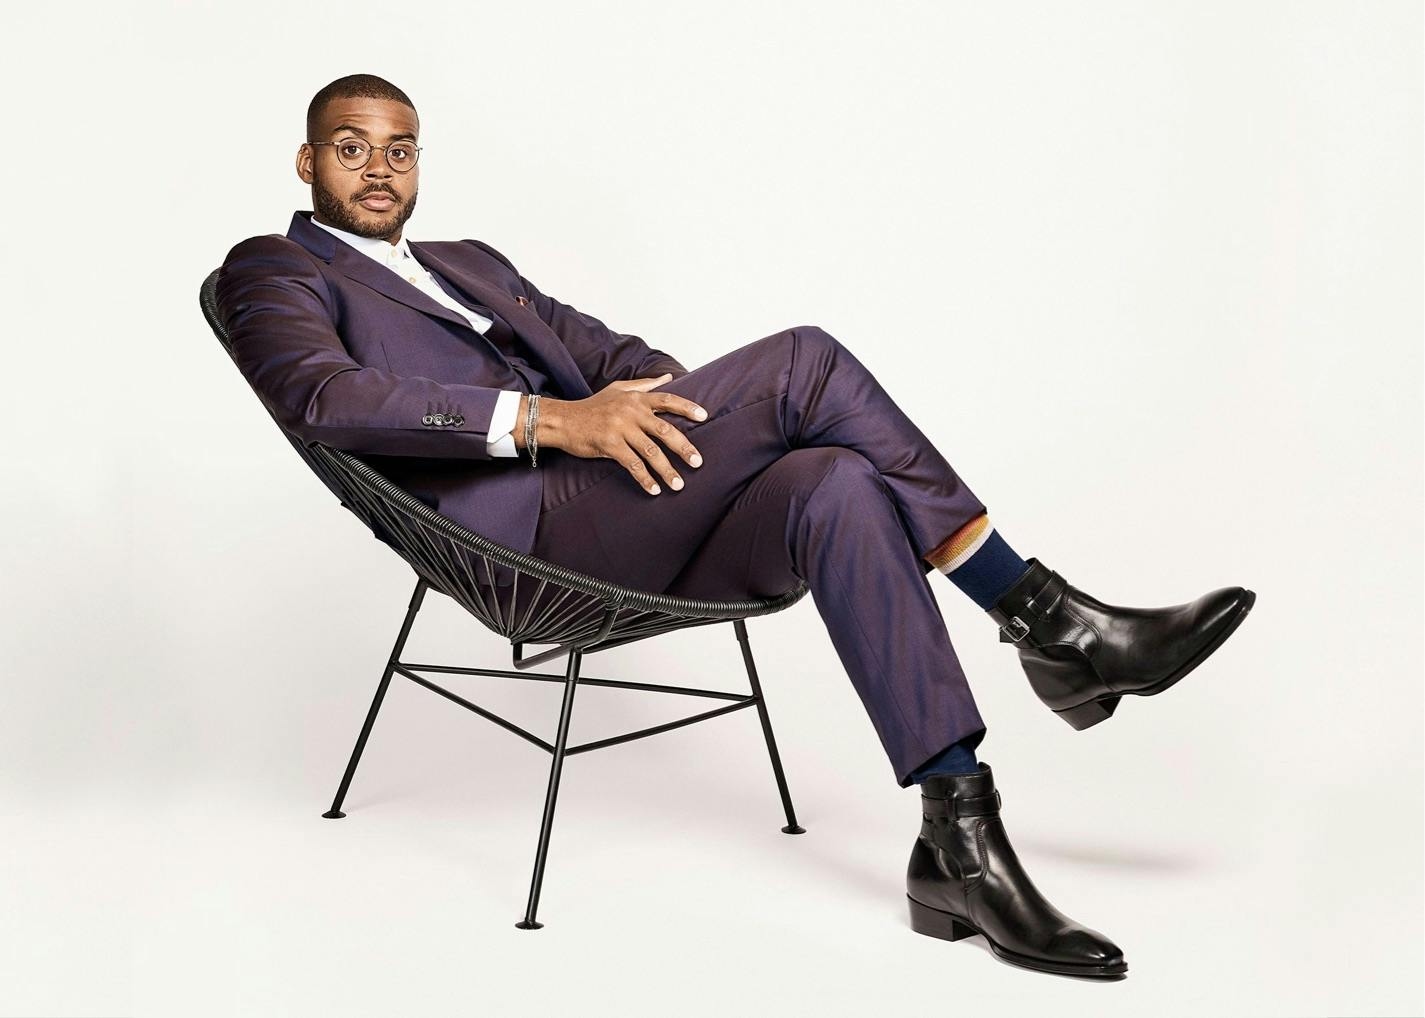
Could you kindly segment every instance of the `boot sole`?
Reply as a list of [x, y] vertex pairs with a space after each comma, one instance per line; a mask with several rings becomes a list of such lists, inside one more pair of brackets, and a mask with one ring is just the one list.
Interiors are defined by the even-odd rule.
[[1050, 962], [1025, 956], [1003, 948], [971, 923], [955, 914], [926, 906], [907, 895], [912, 930], [918, 933], [954, 942], [975, 935], [982, 935], [996, 957], [1010, 964], [1037, 971], [1102, 979], [1122, 977], [1127, 971], [1126, 961], [1101, 965]]
[[1204, 661], [1234, 632], [1249, 613], [1255, 602], [1256, 596], [1255, 591], [1247, 590], [1244, 598], [1236, 613], [1216, 635], [1172, 674], [1149, 687], [1129, 693], [1107, 694], [1073, 707], [1054, 711], [1076, 730], [1083, 730], [1109, 718], [1116, 708], [1121, 697], [1125, 695], [1151, 696], [1163, 692], [1185, 677]]

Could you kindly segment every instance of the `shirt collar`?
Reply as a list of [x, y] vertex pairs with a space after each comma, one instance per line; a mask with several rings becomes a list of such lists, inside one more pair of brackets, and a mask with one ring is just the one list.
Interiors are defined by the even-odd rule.
[[413, 258], [408, 246], [404, 229], [399, 241], [394, 245], [382, 238], [373, 238], [365, 237], [348, 232], [318, 221], [314, 217], [309, 220], [314, 225], [332, 234], [352, 247], [385, 266], [400, 262], [403, 258]]

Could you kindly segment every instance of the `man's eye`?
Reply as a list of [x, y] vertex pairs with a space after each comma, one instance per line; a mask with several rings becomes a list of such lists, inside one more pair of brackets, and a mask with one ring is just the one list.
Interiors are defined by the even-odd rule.
[[354, 156], [359, 155], [363, 150], [362, 146], [352, 143], [348, 143], [342, 147], [342, 151], [349, 155]]

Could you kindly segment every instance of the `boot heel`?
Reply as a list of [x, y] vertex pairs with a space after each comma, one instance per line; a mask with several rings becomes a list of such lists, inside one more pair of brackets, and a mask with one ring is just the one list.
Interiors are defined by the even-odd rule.
[[1109, 718], [1117, 707], [1120, 697], [1114, 697], [1099, 701], [1092, 701], [1070, 708], [1054, 711], [1076, 730], [1083, 730]]
[[972, 936], [979, 932], [974, 927], [962, 922], [949, 913], [928, 907], [907, 896], [910, 914], [911, 926], [915, 932], [945, 940], [956, 941]]

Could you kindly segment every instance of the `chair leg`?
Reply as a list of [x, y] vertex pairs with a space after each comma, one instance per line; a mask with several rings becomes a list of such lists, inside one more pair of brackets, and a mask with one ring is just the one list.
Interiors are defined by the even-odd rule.
[[330, 810], [321, 815], [326, 818], [342, 818], [346, 815], [341, 808], [394, 671], [394, 664], [398, 662], [414, 620], [423, 600], [428, 585], [422, 577], [417, 584], [402, 626], [351, 756]]
[[574, 650], [569, 654], [564, 695], [553, 753], [545, 804], [531, 887], [524, 919], [514, 925], [522, 929], [539, 929], [545, 925], [535, 920], [542, 884], [555, 806], [568, 738], [574, 698], [582, 656], [582, 651]]
[[735, 619], [734, 628], [748, 674], [768, 748], [772, 766], [788, 823], [782, 830], [785, 834], [805, 834], [805, 829], [798, 825], [773, 733], [767, 709], [751, 652], [744, 619]]

